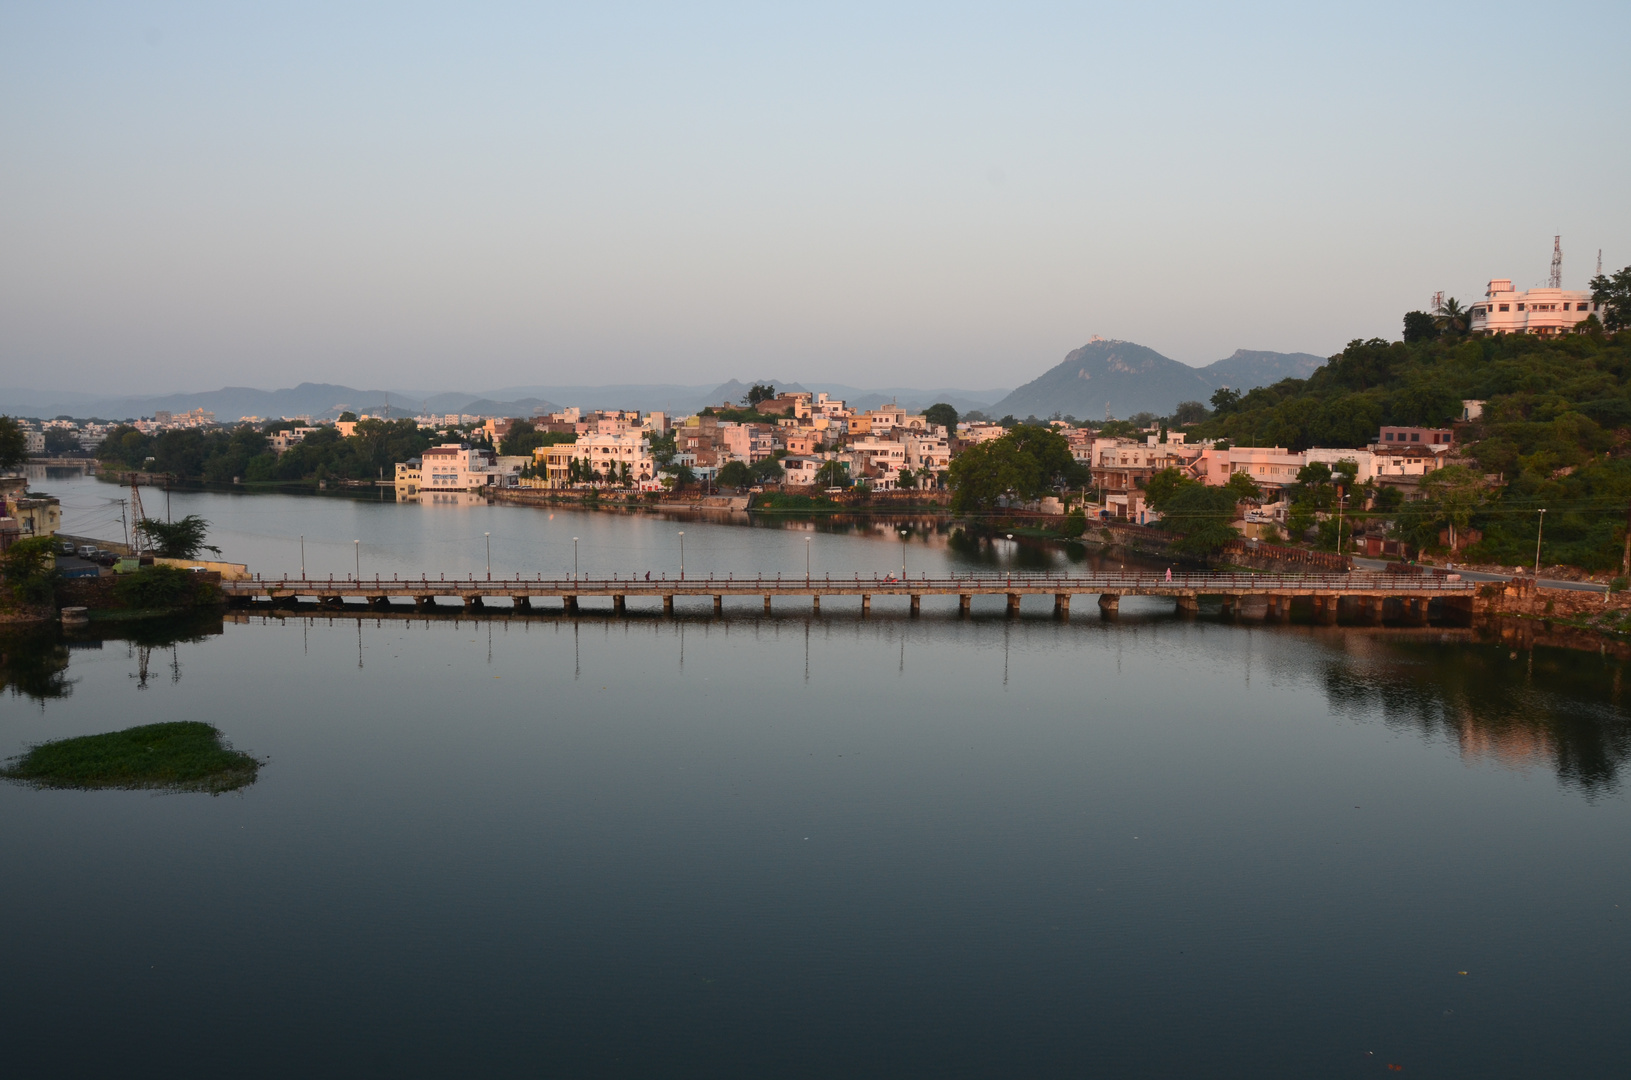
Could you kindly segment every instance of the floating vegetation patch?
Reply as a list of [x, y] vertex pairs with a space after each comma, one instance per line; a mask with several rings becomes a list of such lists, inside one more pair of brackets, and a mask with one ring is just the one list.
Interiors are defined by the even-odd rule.
[[207, 792], [213, 794], [240, 789], [254, 782], [261, 763], [249, 754], [231, 749], [215, 726], [196, 721], [177, 721], [139, 726], [116, 732], [63, 739], [41, 744], [0, 766], [0, 777], [44, 788], [108, 789], [148, 789]]

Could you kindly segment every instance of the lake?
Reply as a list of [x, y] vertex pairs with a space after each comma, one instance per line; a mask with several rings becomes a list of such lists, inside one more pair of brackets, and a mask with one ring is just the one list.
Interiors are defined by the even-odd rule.
[[[1631, 746], [1619, 662], [1593, 654], [1484, 645], [1463, 630], [1279, 626], [1172, 615], [1170, 602], [1125, 600], [1119, 618], [1050, 619], [1046, 603], [1004, 619], [999, 598], [966, 620], [926, 601], [919, 620], [880, 596], [869, 620], [836, 603], [763, 615], [756, 600], [712, 618], [705, 599], [668, 620], [655, 613], [502, 619], [229, 615], [66, 641], [39, 635], [5, 644], [0, 756], [48, 739], [177, 718], [208, 720], [266, 763], [256, 784], [234, 796], [45, 791], [0, 784], [0, 912], [12, 928], [0, 996], [11, 1075], [710, 1076], [1373, 1076], [1620, 1076], [1631, 1049], [1631, 820], [1624, 782]], [[302, 533], [310, 573], [482, 573], [490, 536], [494, 572], [569, 573], [573, 535], [581, 572], [677, 571], [680, 529], [689, 573], [788, 573], [898, 573], [903, 546], [894, 523], [741, 525], [514, 507], [432, 507], [340, 498], [173, 493], [171, 513], [202, 513], [227, 558], [268, 574], [297, 570]], [[1034, 571], [1097, 558], [1005, 539], [968, 541], [916, 522], [904, 547], [909, 573], [988, 566]], [[53, 479], [72, 532], [107, 515], [111, 486]]]

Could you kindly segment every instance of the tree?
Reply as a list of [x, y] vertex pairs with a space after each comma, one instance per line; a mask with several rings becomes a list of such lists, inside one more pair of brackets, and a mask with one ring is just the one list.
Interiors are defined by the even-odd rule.
[[155, 555], [166, 558], [195, 559], [201, 551], [207, 550], [220, 555], [220, 548], [204, 543], [209, 523], [197, 515], [188, 515], [177, 521], [169, 523], [146, 518], [137, 523], [136, 529], [147, 538], [147, 542]]
[[752, 472], [747, 464], [739, 460], [732, 460], [720, 468], [717, 477], [718, 484], [723, 487], [740, 488], [750, 486], [753, 481]]
[[785, 470], [776, 457], [762, 459], [749, 467], [755, 481], [759, 483], [772, 483], [781, 481], [785, 476]]
[[948, 403], [940, 402], [932, 405], [923, 411], [926, 422], [944, 427], [948, 433], [955, 433], [959, 417], [956, 409]]
[[1614, 332], [1631, 327], [1631, 267], [1627, 267], [1609, 276], [1598, 274], [1589, 283], [1593, 300], [1603, 311], [1601, 322], [1608, 331]]
[[1188, 480], [1165, 500], [1162, 517], [1157, 527], [1180, 535], [1172, 544], [1173, 549], [1185, 554], [1204, 557], [1212, 555], [1237, 538], [1239, 534], [1230, 524], [1234, 519], [1237, 501], [1235, 494], [1226, 487], [1212, 487]]
[[954, 512], [987, 510], [995, 506], [998, 500], [1009, 495], [1025, 500], [1035, 499], [1046, 490], [1080, 486], [1087, 472], [1073, 457], [1068, 442], [1051, 427], [1016, 424], [1005, 436], [978, 444], [965, 450], [952, 461], [946, 479], [953, 492], [951, 507]]
[[58, 427], [47, 429], [44, 434], [44, 449], [47, 455], [56, 455], [68, 453], [76, 453], [81, 449], [78, 432], [72, 429]]
[[1235, 411], [1241, 403], [1242, 396], [1239, 392], [1227, 387], [1222, 387], [1211, 396], [1210, 402], [1214, 411], [1221, 414]]
[[339, 415], [338, 422], [358, 422], [358, 415], [352, 411], [344, 411]]
[[1245, 499], [1259, 499], [1263, 496], [1261, 489], [1248, 473], [1242, 471], [1231, 474], [1228, 481], [1223, 487], [1235, 494], [1237, 501]]
[[0, 574], [14, 602], [33, 605], [50, 604], [53, 598], [56, 573], [51, 561], [54, 554], [55, 539], [48, 535], [15, 541], [0, 557]]
[[1448, 530], [1450, 551], [1457, 550], [1474, 513], [1487, 502], [1488, 495], [1481, 476], [1465, 465], [1441, 467], [1424, 478], [1421, 483], [1422, 498], [1416, 506], [1417, 511], [1413, 525], [1418, 546], [1434, 546], [1440, 528]]
[[915, 472], [908, 467], [902, 466], [898, 471], [896, 483], [898, 488], [907, 489], [915, 488], [917, 480]]
[[829, 459], [818, 468], [814, 478], [817, 486], [829, 488], [850, 486], [848, 464], [838, 459]]
[[1196, 483], [1182, 474], [1178, 469], [1169, 467], [1156, 473], [1147, 480], [1144, 485], [1145, 499], [1153, 508], [1160, 510], [1183, 486]]
[[27, 442], [25, 433], [20, 424], [10, 416], [0, 416], [0, 469], [11, 469], [23, 463], [27, 457]]
[[1468, 323], [1468, 313], [1454, 297], [1445, 300], [1435, 316], [1435, 323], [1442, 332], [1454, 334], [1465, 333]]
[[1198, 401], [1187, 401], [1179, 403], [1176, 409], [1173, 418], [1177, 425], [1182, 426], [1199, 423], [1207, 419], [1209, 412], [1205, 405]]
[[774, 386], [769, 384], [755, 384], [749, 390], [743, 401], [751, 408], [756, 408], [760, 403], [774, 399], [777, 395]]
[[1410, 344], [1437, 338], [1440, 333], [1440, 328], [1432, 315], [1418, 310], [1406, 312], [1403, 322], [1403, 341]]

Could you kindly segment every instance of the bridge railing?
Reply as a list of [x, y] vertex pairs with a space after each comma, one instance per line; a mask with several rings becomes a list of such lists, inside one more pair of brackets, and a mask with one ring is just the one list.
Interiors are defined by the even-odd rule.
[[1274, 591], [1395, 591], [1459, 593], [1475, 590], [1478, 584], [1441, 578], [1363, 573], [1178, 573], [1119, 571], [1087, 574], [1011, 574], [975, 572], [941, 577], [902, 577], [885, 574], [840, 576], [664, 577], [522, 577], [491, 579], [484, 577], [403, 577], [260, 578], [222, 583], [228, 593], [260, 593], [270, 590], [315, 594], [338, 590], [350, 592], [373, 589], [402, 593], [488, 593], [496, 595], [541, 588], [552, 591], [662, 595], [675, 592], [706, 594], [709, 590], [811, 593], [828, 589], [854, 592], [859, 589], [1000, 592], [1005, 590], [1075, 592], [1118, 592], [1148, 590], [1214, 593]]

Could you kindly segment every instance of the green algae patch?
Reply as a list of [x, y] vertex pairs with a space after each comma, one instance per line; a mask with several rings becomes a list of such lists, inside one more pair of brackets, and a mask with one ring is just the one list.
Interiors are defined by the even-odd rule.
[[177, 721], [139, 726], [116, 732], [56, 740], [37, 745], [0, 767], [0, 777], [44, 788], [111, 789], [145, 789], [207, 792], [213, 794], [240, 789], [254, 782], [261, 763], [250, 755], [230, 748], [217, 728], [199, 721]]

